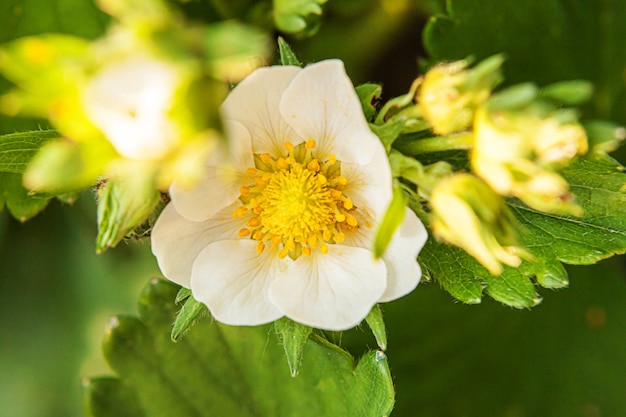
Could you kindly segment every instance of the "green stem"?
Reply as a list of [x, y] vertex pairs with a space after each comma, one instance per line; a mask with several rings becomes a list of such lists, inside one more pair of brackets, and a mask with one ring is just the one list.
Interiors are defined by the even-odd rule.
[[467, 150], [472, 149], [474, 140], [473, 134], [466, 132], [444, 136], [440, 136], [416, 140], [409, 143], [405, 143], [402, 148], [405, 154], [410, 155], [414, 155], [453, 150]]

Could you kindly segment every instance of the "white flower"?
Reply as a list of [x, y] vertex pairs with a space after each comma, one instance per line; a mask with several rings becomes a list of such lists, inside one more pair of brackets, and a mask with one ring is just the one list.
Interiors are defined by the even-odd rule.
[[176, 126], [169, 114], [172, 107], [174, 94], [181, 84], [180, 70], [170, 63], [143, 53], [122, 58], [107, 65], [92, 78], [86, 88], [84, 98], [85, 109], [89, 118], [104, 134], [122, 156], [133, 159], [150, 159], [162, 157], [172, 149], [178, 140]]
[[409, 208], [403, 223], [394, 236], [383, 259], [377, 261], [370, 250], [376, 229], [391, 199], [392, 179], [386, 154], [379, 140], [369, 129], [354, 89], [340, 61], [328, 60], [302, 68], [287, 66], [262, 68], [255, 71], [234, 89], [223, 104], [222, 111], [231, 147], [231, 165], [221, 164], [213, 154], [203, 181], [195, 189], [185, 190], [175, 183], [170, 189], [172, 201], [163, 211], [152, 232], [152, 247], [164, 275], [171, 280], [192, 290], [194, 297], [207, 305], [216, 320], [233, 325], [255, 325], [270, 322], [284, 316], [313, 327], [335, 330], [347, 329], [361, 322], [375, 303], [393, 300], [413, 290], [420, 280], [421, 270], [415, 258], [427, 239], [426, 229]]

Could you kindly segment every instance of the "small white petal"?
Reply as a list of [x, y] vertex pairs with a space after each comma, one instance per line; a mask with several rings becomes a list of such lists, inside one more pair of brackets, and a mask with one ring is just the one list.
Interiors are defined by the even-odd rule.
[[277, 272], [277, 276], [270, 288], [270, 300], [289, 317], [298, 322], [318, 328], [330, 330], [344, 330], [358, 325], [365, 317], [384, 292], [386, 285], [386, 268], [383, 261], [374, 261], [372, 252], [361, 248], [336, 245], [329, 245], [329, 252], [325, 254], [314, 254], [309, 257], [301, 256], [295, 261], [287, 260]]
[[240, 204], [236, 202], [215, 215], [209, 221], [197, 222], [191, 221], [180, 215], [176, 210], [173, 204], [168, 204], [160, 215], [151, 232], [151, 240], [152, 252], [157, 258], [159, 266], [165, 277], [182, 286], [189, 288], [191, 276], [192, 266], [197, 256], [209, 243], [221, 240], [234, 238], [240, 228], [244, 227], [246, 219], [241, 217], [233, 220], [231, 215]]
[[232, 121], [227, 121], [224, 126], [229, 138], [229, 150], [230, 156], [220, 152], [213, 152], [209, 158], [209, 165], [205, 167], [201, 180], [191, 188], [181, 186], [175, 181], [170, 188], [170, 194], [177, 211], [189, 220], [204, 221], [235, 201], [239, 196], [239, 186], [250, 184], [250, 177], [245, 174], [245, 169], [254, 166], [250, 136], [247, 130], [242, 124]]
[[421, 269], [416, 259], [419, 252], [423, 247], [427, 239], [428, 235], [424, 226], [411, 209], [406, 208], [404, 221], [394, 235], [383, 257], [387, 268], [387, 287], [385, 292], [382, 296], [379, 301], [384, 302], [390, 301], [396, 299], [405, 295], [412, 291], [418, 284], [421, 278]]
[[356, 207], [374, 214], [376, 221], [380, 221], [386, 210], [392, 198], [392, 175], [387, 156], [383, 146], [376, 137], [377, 143], [374, 144], [374, 153], [373, 158], [370, 163], [363, 165], [352, 163], [346, 163], [342, 160], [341, 169], [341, 174], [348, 180], [343, 192], [346, 196], [350, 198]]
[[269, 249], [260, 254], [256, 253], [256, 241], [249, 239], [241, 240], [226, 240], [213, 243], [206, 247], [198, 256], [193, 266], [191, 284], [192, 293], [195, 298], [207, 305], [215, 319], [223, 323], [231, 325], [257, 325], [274, 321], [284, 315], [268, 298], [268, 289], [274, 279], [276, 266], [277, 258]]
[[275, 156], [285, 154], [284, 141], [291, 141], [294, 145], [302, 141], [288, 124], [282, 118], [279, 111], [279, 104], [282, 94], [296, 75], [302, 71], [299, 67], [291, 66], [273, 66], [275, 67], [260, 68], [256, 70], [236, 86], [230, 93], [222, 105], [221, 110], [224, 118], [237, 121], [243, 124], [251, 134], [253, 153], [269, 153]]
[[338, 60], [327, 60], [308, 66], [296, 75], [283, 94], [280, 104], [280, 112], [289, 125], [305, 140], [312, 138], [316, 140], [319, 154], [323, 157], [329, 153], [335, 155], [341, 162], [355, 162], [361, 164], [367, 164], [373, 159], [374, 145], [379, 140], [371, 131], [364, 116], [360, 102], [352, 84], [346, 73], [342, 62]]

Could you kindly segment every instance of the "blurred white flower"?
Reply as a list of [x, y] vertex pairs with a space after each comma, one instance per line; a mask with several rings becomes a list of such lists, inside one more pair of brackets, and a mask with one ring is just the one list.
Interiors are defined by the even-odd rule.
[[409, 208], [403, 223], [394, 236], [383, 259], [376, 260], [371, 250], [374, 233], [392, 197], [392, 178], [386, 153], [378, 138], [370, 131], [353, 87], [340, 61], [328, 60], [302, 68], [287, 66], [263, 68], [255, 71], [234, 89], [223, 104], [222, 110], [232, 155], [228, 165], [213, 154], [202, 182], [193, 189], [185, 189], [174, 183], [170, 190], [172, 201], [161, 214], [152, 232], [152, 249], [165, 276], [176, 283], [191, 289], [195, 298], [206, 304], [216, 320], [233, 325], [255, 325], [270, 322], [284, 316], [313, 327], [334, 330], [347, 329], [360, 323], [374, 304], [398, 298], [413, 290], [420, 280], [421, 270], [415, 258], [427, 239], [426, 229]]
[[84, 95], [84, 104], [88, 117], [103, 133], [121, 155], [131, 159], [156, 159], [164, 156], [177, 144], [179, 137], [176, 124], [169, 113], [172, 108], [174, 96], [183, 81], [181, 70], [171, 63], [145, 54], [129, 55], [106, 65], [88, 82]]

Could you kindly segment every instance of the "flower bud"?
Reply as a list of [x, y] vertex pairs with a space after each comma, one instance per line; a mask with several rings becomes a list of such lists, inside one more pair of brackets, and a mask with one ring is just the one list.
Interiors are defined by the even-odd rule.
[[523, 250], [514, 246], [516, 242], [516, 235], [514, 227], [514, 218], [503, 199], [478, 178], [469, 174], [456, 174], [438, 183], [431, 196], [430, 203], [432, 211], [432, 229], [436, 237], [461, 248], [474, 257], [494, 275], [499, 275], [502, 271], [502, 263], [511, 266], [516, 267], [521, 263], [520, 255], [527, 256]]
[[431, 125], [433, 131], [438, 134], [443, 135], [463, 130], [472, 126], [475, 109], [488, 99], [492, 90], [502, 79], [500, 68], [504, 58], [500, 55], [494, 55], [470, 69], [466, 69], [469, 60], [463, 60], [445, 64], [439, 64], [428, 71], [425, 76], [419, 92], [418, 101], [425, 117]]
[[573, 202], [574, 198], [570, 193], [568, 184], [555, 170], [568, 164], [572, 158], [587, 152], [588, 147], [585, 131], [578, 123], [565, 117], [566, 113], [551, 112], [546, 114], [545, 110], [534, 103], [521, 109], [513, 110], [493, 110], [487, 105], [477, 110], [474, 132], [475, 136], [474, 149], [472, 153], [472, 166], [475, 172], [501, 195], [516, 197], [531, 207], [541, 211], [577, 215], [582, 215], [582, 209]]

